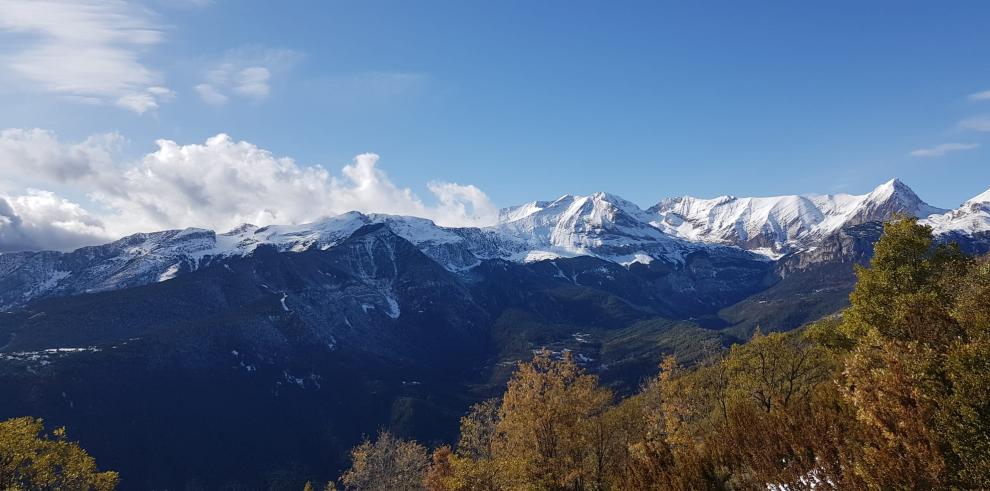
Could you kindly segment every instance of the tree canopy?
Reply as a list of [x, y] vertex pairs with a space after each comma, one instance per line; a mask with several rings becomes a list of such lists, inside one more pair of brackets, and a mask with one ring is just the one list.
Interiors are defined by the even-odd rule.
[[119, 481], [118, 473], [110, 471], [99, 472], [93, 458], [76, 443], [68, 440], [64, 428], [58, 428], [46, 434], [42, 419], [22, 417], [0, 422], [0, 489], [13, 491], [58, 490], [103, 491], [115, 489]]

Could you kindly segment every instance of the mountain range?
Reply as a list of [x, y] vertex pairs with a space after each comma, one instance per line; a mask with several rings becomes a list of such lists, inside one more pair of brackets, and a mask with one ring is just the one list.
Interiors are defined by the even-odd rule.
[[86, 247], [67, 253], [49, 251], [0, 254], [0, 309], [9, 310], [39, 298], [111, 290], [167, 280], [228, 258], [252, 254], [258, 247], [270, 247], [280, 252], [301, 252], [312, 248], [331, 249], [365, 225], [383, 224], [449, 271], [464, 274], [484, 261], [497, 259], [523, 263], [582, 256], [594, 257], [625, 266], [659, 261], [677, 268], [693, 253], [769, 261], [812, 251], [825, 240], [852, 226], [885, 220], [899, 213], [919, 217], [939, 235], [979, 239], [990, 231], [990, 189], [952, 211], [929, 206], [902, 182], [894, 178], [865, 195], [792, 195], [757, 198], [719, 197], [705, 200], [687, 196], [665, 199], [646, 210], [613, 194], [597, 193], [587, 196], [566, 195], [553, 201], [537, 201], [501, 210], [497, 224], [483, 228], [445, 228], [421, 218], [352, 212], [301, 225], [272, 225], [261, 228], [247, 223], [224, 233], [195, 228], [136, 234], [102, 246]]
[[448, 228], [420, 218], [352, 212], [297, 225], [241, 226], [225, 232], [194, 228], [144, 233], [69, 252], [33, 251], [0, 254], [0, 400], [0, 418], [31, 414], [68, 427], [104, 465], [121, 470], [124, 489], [158, 489], [202, 486], [252, 489], [287, 472], [317, 478], [337, 475], [350, 445], [382, 426], [426, 442], [448, 441], [459, 417], [470, 404], [499, 393], [515, 362], [529, 357], [534, 349], [570, 350], [582, 364], [619, 392], [632, 390], [666, 353], [689, 362], [716, 347], [744, 340], [756, 329], [787, 330], [842, 310], [854, 282], [853, 265], [868, 261], [884, 221], [904, 213], [932, 226], [938, 240], [956, 242], [968, 253], [990, 250], [990, 190], [949, 211], [930, 206], [896, 178], [863, 195], [799, 195], [756, 198], [668, 198], [646, 209], [607, 192], [532, 202], [502, 210], [495, 225], [479, 228]]

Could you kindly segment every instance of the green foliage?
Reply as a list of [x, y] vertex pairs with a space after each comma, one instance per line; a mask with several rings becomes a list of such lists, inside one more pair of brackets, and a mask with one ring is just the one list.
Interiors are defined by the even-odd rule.
[[734, 345], [726, 363], [728, 368], [730, 381], [736, 396], [748, 399], [765, 412], [786, 411], [796, 404], [807, 404], [815, 388], [827, 379], [829, 368], [822, 349], [807, 339], [793, 333], [772, 333], [764, 335], [757, 330], [751, 340], [743, 345]]
[[64, 428], [57, 428], [49, 434], [45, 433], [42, 419], [23, 417], [0, 422], [0, 489], [11, 491], [27, 490], [59, 490], [102, 491], [115, 489], [119, 480], [117, 473], [111, 471], [99, 472], [94, 459], [77, 444], [68, 440]]
[[879, 330], [882, 335], [898, 339], [931, 342], [949, 339], [956, 334], [943, 309], [949, 304], [949, 292], [944, 284], [964, 272], [970, 260], [953, 245], [934, 245], [930, 227], [917, 224], [914, 219], [905, 218], [885, 224], [884, 234], [875, 246], [870, 268], [856, 266], [857, 284], [850, 297], [852, 305], [845, 315], [841, 328], [846, 335], [855, 339], [872, 330]]
[[975, 262], [950, 245], [933, 245], [931, 229], [907, 218], [887, 224], [870, 267], [858, 270], [858, 285], [851, 296], [852, 304], [838, 330], [856, 341], [846, 358], [842, 381], [845, 398], [853, 405], [866, 434], [858, 477], [869, 486], [893, 486], [911, 488], [986, 487], [990, 482], [987, 452], [990, 439], [990, 401], [986, 396], [990, 359], [986, 303], [990, 289], [985, 259]]
[[990, 392], [990, 258], [982, 258], [958, 283], [958, 292], [952, 314], [964, 332], [964, 336], [956, 342], [946, 356], [946, 372], [947, 384], [950, 388], [944, 400], [944, 411], [940, 416], [940, 425], [946, 429], [948, 442], [959, 461], [959, 481], [980, 488], [990, 488]]

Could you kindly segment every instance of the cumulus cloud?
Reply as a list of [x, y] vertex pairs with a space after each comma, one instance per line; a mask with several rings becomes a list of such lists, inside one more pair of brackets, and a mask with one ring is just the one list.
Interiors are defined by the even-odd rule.
[[[87, 194], [92, 202], [90, 210], [46, 192], [34, 191], [22, 196], [7, 196], [6, 200], [14, 212], [0, 241], [9, 244], [36, 244], [40, 247], [67, 248], [67, 244], [91, 243], [140, 231], [196, 226], [224, 231], [246, 222], [258, 225], [302, 223], [349, 211], [410, 215], [432, 219], [438, 224], [450, 226], [481, 226], [493, 223], [498, 211], [485, 194], [475, 186], [435, 181], [428, 184], [434, 203], [427, 203], [409, 188], [396, 185], [378, 165], [379, 157], [371, 153], [359, 155], [336, 175], [321, 166], [304, 166], [287, 157], [279, 157], [251, 143], [234, 140], [223, 133], [198, 144], [183, 145], [169, 140], [158, 140], [158, 149], [129, 164], [112, 163], [117, 137], [110, 135], [97, 136], [75, 144], [62, 143], [51, 133], [40, 130], [8, 130], [0, 134], [0, 174], [35, 169], [33, 175], [42, 184], [62, 184]], [[55, 235], [43, 225], [55, 226], [64, 235]]]
[[910, 152], [910, 155], [916, 157], [940, 157], [950, 153], [978, 148], [980, 145], [977, 143], [943, 143], [933, 147], [917, 149]]
[[72, 249], [85, 245], [106, 241], [111, 237], [100, 219], [93, 216], [79, 205], [59, 197], [51, 192], [29, 189], [24, 195], [12, 196], [0, 194], [0, 252], [43, 249]]
[[112, 172], [114, 154], [122, 141], [122, 137], [114, 133], [94, 135], [79, 143], [62, 144], [54, 133], [39, 129], [8, 129], [0, 131], [0, 166], [8, 177], [31, 177], [59, 183], [82, 180]]
[[257, 47], [247, 47], [228, 52], [220, 62], [215, 64], [206, 72], [204, 81], [196, 86], [195, 89], [203, 101], [211, 105], [222, 105], [227, 103], [232, 95], [243, 97], [255, 102], [260, 102], [269, 96], [271, 89], [271, 81], [274, 75], [285, 72], [303, 56], [293, 50], [275, 49], [268, 49]]
[[492, 224], [497, 220], [498, 212], [485, 193], [474, 185], [462, 185], [454, 183], [433, 181], [428, 184], [428, 189], [439, 199], [438, 214], [442, 223], [451, 226], [474, 226]]
[[122, 1], [64, 0], [0, 0], [0, 30], [20, 36], [17, 43], [5, 43], [7, 49], [0, 49], [0, 61], [9, 74], [42, 90], [82, 102], [95, 103], [111, 103], [140, 114], [157, 108], [160, 104], [174, 97], [174, 92], [162, 85], [162, 77], [140, 61], [141, 51], [162, 41], [162, 30], [156, 25], [150, 12]]

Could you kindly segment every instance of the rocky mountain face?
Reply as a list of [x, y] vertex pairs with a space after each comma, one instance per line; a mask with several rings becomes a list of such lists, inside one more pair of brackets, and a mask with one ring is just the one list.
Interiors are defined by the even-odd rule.
[[665, 200], [647, 211], [614, 195], [566, 196], [503, 210], [497, 223], [486, 228], [445, 228], [425, 219], [351, 212], [302, 225], [242, 226], [223, 234], [198, 228], [138, 234], [108, 244], [65, 252], [0, 253], [0, 401], [0, 418], [33, 413], [68, 428], [102, 463], [123, 473], [125, 489], [206, 488], [255, 489], [285, 474], [325, 480], [346, 464], [346, 448], [383, 425], [431, 444], [451, 439], [459, 417], [471, 403], [498, 393], [516, 362], [531, 357], [533, 349], [571, 350], [582, 364], [620, 392], [633, 389], [665, 353], [689, 362], [712, 344], [725, 345], [747, 338], [757, 325], [766, 330], [790, 329], [842, 309], [853, 283], [852, 265], [868, 260], [885, 220], [897, 213], [924, 214], [940, 240], [957, 240], [965, 250], [979, 254], [990, 249], [990, 191], [951, 211], [932, 209], [896, 179], [865, 195]]

